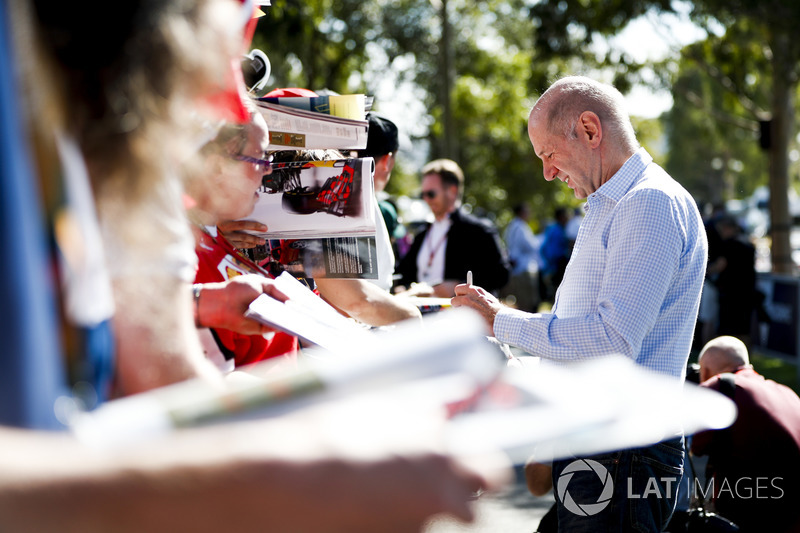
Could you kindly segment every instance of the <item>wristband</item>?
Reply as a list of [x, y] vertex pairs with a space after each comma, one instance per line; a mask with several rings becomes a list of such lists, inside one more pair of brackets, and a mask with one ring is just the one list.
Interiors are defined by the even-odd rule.
[[193, 284], [192, 288], [192, 292], [194, 304], [194, 313], [195, 325], [198, 329], [203, 327], [200, 320], [200, 304], [199, 306], [200, 296], [203, 288], [203, 284]]

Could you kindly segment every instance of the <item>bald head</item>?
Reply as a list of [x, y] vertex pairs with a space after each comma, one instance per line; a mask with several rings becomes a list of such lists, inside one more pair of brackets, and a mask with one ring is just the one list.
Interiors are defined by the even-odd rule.
[[536, 126], [545, 127], [553, 134], [569, 138], [576, 138], [578, 121], [582, 113], [589, 111], [597, 115], [607, 132], [619, 141], [629, 151], [634, 151], [639, 147], [627, 112], [623, 95], [614, 87], [583, 76], [570, 76], [558, 80], [549, 87], [533, 107], [529, 117], [529, 127]]
[[708, 342], [703, 348], [699, 356], [698, 362], [700, 366], [700, 378], [701, 382], [705, 381], [718, 374], [728, 372], [732, 372], [743, 366], [749, 366], [749, 357], [747, 349], [742, 341], [732, 336], [720, 336]]

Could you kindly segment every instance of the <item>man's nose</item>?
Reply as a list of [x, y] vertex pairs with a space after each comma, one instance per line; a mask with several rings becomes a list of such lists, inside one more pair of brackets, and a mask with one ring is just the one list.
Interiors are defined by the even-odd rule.
[[543, 173], [544, 177], [547, 181], [551, 181], [556, 178], [557, 174], [558, 174], [558, 170], [555, 166], [544, 163], [543, 168]]

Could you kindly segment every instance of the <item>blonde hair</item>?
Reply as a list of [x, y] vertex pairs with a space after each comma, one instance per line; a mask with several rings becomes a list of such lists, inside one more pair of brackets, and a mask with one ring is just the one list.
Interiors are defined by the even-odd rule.
[[185, 0], [151, 1], [120, 0], [103, 4], [104, 16], [114, 21], [110, 24], [98, 24], [96, 20], [85, 20], [85, 9], [54, 10], [45, 2], [31, 2], [41, 71], [32, 83], [47, 92], [47, 99], [57, 101], [58, 110], [38, 119], [55, 122], [76, 138], [84, 154], [96, 192], [102, 196], [108, 187], [119, 188], [134, 201], [164, 174], [166, 168], [193, 149], [192, 140], [199, 123], [193, 119], [198, 95], [206, 94], [227, 71], [234, 43], [225, 21], [231, 20], [222, 11], [231, 8], [216, 0]]

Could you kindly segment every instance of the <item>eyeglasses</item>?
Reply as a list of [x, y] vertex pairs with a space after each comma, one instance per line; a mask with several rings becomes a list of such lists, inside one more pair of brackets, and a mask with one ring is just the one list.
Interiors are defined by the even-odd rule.
[[271, 168], [272, 164], [273, 156], [271, 155], [266, 159], [256, 158], [240, 154], [230, 155], [230, 158], [238, 161], [245, 162], [252, 164], [257, 172], [265, 172]]
[[422, 199], [433, 199], [438, 195], [437, 191], [433, 190], [430, 190], [426, 191], [421, 191], [420, 195]]

